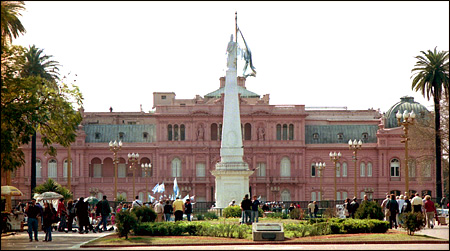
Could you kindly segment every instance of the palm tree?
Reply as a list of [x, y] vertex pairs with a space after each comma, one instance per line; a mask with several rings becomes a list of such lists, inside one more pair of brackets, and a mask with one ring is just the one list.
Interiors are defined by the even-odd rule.
[[17, 38], [19, 35], [19, 33], [25, 33], [26, 31], [24, 27], [18, 17], [22, 15], [19, 12], [25, 9], [24, 5], [24, 1], [1, 1], [1, 47], [5, 46], [9, 43], [12, 43], [12, 38]]
[[415, 66], [412, 70], [414, 73], [411, 78], [413, 77], [412, 89], [416, 91], [421, 91], [424, 97], [426, 96], [429, 101], [431, 96], [433, 96], [435, 115], [435, 137], [436, 159], [436, 196], [439, 200], [442, 196], [442, 179], [441, 175], [442, 155], [441, 141], [440, 124], [440, 102], [443, 97], [448, 101], [449, 95], [449, 51], [437, 51], [435, 47], [434, 51], [428, 50], [428, 52], [420, 51], [425, 56], [416, 56], [417, 61]]
[[53, 81], [59, 80], [59, 70], [58, 66], [60, 66], [58, 61], [50, 60], [49, 59], [54, 56], [43, 54], [43, 49], [39, 49], [34, 45], [29, 47], [25, 53], [26, 61], [22, 70], [22, 76], [24, 77], [35, 76], [39, 76], [46, 80], [50, 82], [55, 82]]

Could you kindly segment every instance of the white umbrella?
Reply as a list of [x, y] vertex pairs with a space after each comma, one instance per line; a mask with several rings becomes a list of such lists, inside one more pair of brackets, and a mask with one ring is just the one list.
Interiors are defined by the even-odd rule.
[[23, 193], [17, 188], [13, 186], [1, 186], [1, 195], [19, 196], [23, 196]]
[[36, 196], [35, 197], [37, 201], [44, 200], [53, 200], [63, 198], [63, 196], [62, 195], [55, 192], [45, 192]]

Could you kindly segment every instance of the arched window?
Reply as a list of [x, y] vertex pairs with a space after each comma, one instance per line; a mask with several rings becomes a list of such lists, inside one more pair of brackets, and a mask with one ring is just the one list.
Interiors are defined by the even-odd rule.
[[316, 192], [311, 192], [311, 201], [316, 201]]
[[341, 164], [338, 162], [336, 164], [336, 177], [340, 177], [340, 168]]
[[180, 140], [183, 141], [185, 140], [185, 126], [186, 125], [182, 124], [180, 126]]
[[288, 129], [287, 124], [283, 124], [283, 129], [282, 138], [283, 140], [287, 140], [288, 138]]
[[281, 201], [291, 201], [291, 198], [289, 190], [286, 189], [282, 191], [281, 194]]
[[36, 159], [36, 178], [42, 178], [42, 164], [40, 159]]
[[179, 139], [179, 129], [178, 125], [174, 125], [174, 141], [178, 141]]
[[394, 194], [395, 196], [399, 196], [401, 193], [401, 191], [397, 190], [392, 190], [391, 189], [390, 194]]
[[212, 123], [214, 124], [211, 124], [211, 130], [210, 134], [211, 136], [211, 140], [217, 140], [218, 138], [218, 128], [216, 123]]
[[408, 163], [408, 167], [409, 177], [415, 177], [416, 171], [416, 160], [414, 159], [409, 159]]
[[367, 177], [372, 177], [372, 164], [373, 163], [369, 162], [367, 164]]
[[365, 164], [366, 163], [362, 162], [360, 164], [360, 177], [365, 177]]
[[258, 167], [257, 170], [257, 177], [265, 177], [266, 175], [266, 163], [260, 162], [262, 163], [258, 163], [257, 166]]
[[169, 124], [168, 127], [168, 141], [172, 141], [172, 125]]
[[315, 163], [312, 163], [311, 166], [311, 177], [316, 177], [316, 170]]
[[400, 163], [398, 159], [395, 158], [390, 161], [390, 169], [391, 177], [399, 177], [400, 175]]
[[102, 165], [101, 163], [99, 164], [93, 164], [93, 173], [94, 171], [93, 176], [95, 178], [101, 178], [102, 176]]
[[347, 163], [345, 162], [343, 162], [342, 167], [342, 177], [347, 177]]
[[294, 140], [294, 126], [295, 125], [291, 124], [289, 126], [289, 140]]
[[103, 198], [103, 193], [102, 192], [98, 192], [96, 196], [97, 199], [102, 200]]
[[291, 165], [290, 160], [286, 157], [285, 157], [281, 160], [280, 167], [280, 176], [283, 177], [290, 177], [291, 175]]
[[56, 178], [57, 176], [57, 161], [55, 159], [51, 159], [50, 161], [49, 159], [48, 166], [48, 178]]
[[250, 123], [246, 123], [245, 125], [244, 132], [244, 136], [245, 134], [244, 139], [247, 140], [251, 140], [251, 132], [252, 130], [251, 125]]
[[181, 160], [178, 158], [174, 158], [172, 161], [172, 165], [171, 163], [172, 169], [172, 177], [181, 177], [181, 168], [182, 168], [181, 164]]
[[[65, 161], [64, 159], [63, 170], [63, 177], [66, 178], [68, 177], [68, 163], [67, 158]], [[73, 177], [73, 162], [71, 159], [71, 169], [70, 176]]]
[[122, 197], [125, 201], [129, 201], [127, 199], [127, 193], [125, 192], [118, 192], [117, 194], [117, 198]]
[[279, 124], [277, 124], [276, 129], [276, 134], [277, 140], [281, 140], [281, 125]]
[[425, 177], [431, 177], [431, 161], [426, 161], [423, 166], [422, 171], [422, 176]]
[[426, 195], [430, 195], [431, 196], [432, 195], [432, 191], [428, 190], [422, 190], [421, 195], [422, 193], [422, 196]]

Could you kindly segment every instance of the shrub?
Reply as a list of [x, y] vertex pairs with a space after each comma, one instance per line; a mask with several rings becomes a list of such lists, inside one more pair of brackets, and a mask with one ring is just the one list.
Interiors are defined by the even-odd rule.
[[205, 218], [203, 214], [197, 214], [195, 215], [197, 219], [198, 220], [204, 220]]
[[116, 222], [117, 232], [119, 233], [119, 237], [121, 237], [125, 236], [126, 239], [128, 239], [128, 235], [132, 229], [135, 229], [138, 225], [138, 220], [135, 214], [130, 212], [127, 210], [121, 210], [116, 216]]
[[293, 209], [289, 214], [289, 217], [292, 219], [297, 219], [299, 220], [303, 218], [304, 214], [304, 210], [303, 210], [299, 208], [297, 208]]
[[323, 218], [336, 218], [337, 216], [337, 210], [334, 208], [327, 208], [327, 209], [323, 211]]
[[207, 219], [218, 219], [218, 217], [216, 213], [214, 212], [208, 212], [204, 214], [204, 218]]
[[279, 212], [275, 212], [271, 213], [267, 213], [266, 216], [269, 218], [277, 218], [288, 219], [289, 217], [289, 215], [285, 213]]
[[409, 213], [402, 213], [400, 216], [400, 220], [403, 221], [402, 228], [403, 228], [408, 231], [408, 235], [414, 235], [414, 232], [418, 231], [424, 228], [425, 218], [422, 213], [418, 212], [417, 213], [411, 212], [407, 212]]
[[382, 209], [380, 205], [374, 201], [370, 201], [366, 202], [363, 202], [358, 208], [355, 214], [355, 218], [360, 219], [374, 219], [383, 220], [384, 216]]
[[131, 210], [131, 212], [135, 214], [140, 222], [154, 222], [156, 218], [156, 214], [154, 210], [151, 208], [144, 206], [140, 206], [142, 207], [136, 207]]
[[241, 206], [227, 206], [223, 211], [223, 216], [226, 218], [237, 217], [241, 217], [241, 213], [242, 211], [240, 207]]

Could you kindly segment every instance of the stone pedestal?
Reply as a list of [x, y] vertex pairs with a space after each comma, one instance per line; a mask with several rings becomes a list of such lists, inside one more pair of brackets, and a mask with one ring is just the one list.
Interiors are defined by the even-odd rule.
[[[229, 169], [223, 169], [224, 165], [223, 163], [218, 163], [216, 166], [216, 170], [210, 172], [216, 177], [215, 183], [216, 189], [215, 194], [216, 208], [223, 208], [227, 207], [230, 202], [234, 199], [237, 205], [239, 205], [245, 194], [249, 194], [249, 176], [253, 174], [254, 171], [244, 170], [240, 170], [235, 167], [234, 170], [232, 165], [228, 164]], [[217, 169], [218, 166], [222, 167], [222, 169]], [[242, 168], [238, 165], [237, 167]]]

